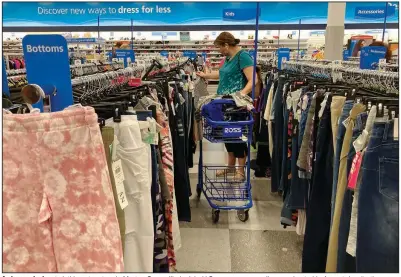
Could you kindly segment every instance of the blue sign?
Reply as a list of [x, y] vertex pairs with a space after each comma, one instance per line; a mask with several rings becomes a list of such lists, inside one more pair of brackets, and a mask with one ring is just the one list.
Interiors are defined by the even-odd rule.
[[238, 138], [242, 136], [242, 130], [241, 126], [231, 126], [229, 127], [224, 127], [223, 133], [223, 137], [228, 138]]
[[[40, 85], [46, 94], [50, 95], [51, 111], [60, 111], [73, 104], [72, 87], [71, 83], [70, 70], [67, 41], [62, 35], [27, 35], [23, 38], [22, 42], [24, 57], [26, 65], [26, 71], [28, 83]], [[40, 100], [40, 103], [34, 106], [41, 109], [43, 112], [43, 104]], [[53, 87], [57, 90], [56, 91], [46, 88]]]
[[321, 35], [325, 35], [325, 31], [313, 31], [309, 33], [310, 35], [310, 36], [314, 35], [318, 35], [316, 36]]
[[[256, 18], [256, 9], [224, 9], [223, 12], [223, 20], [234, 21], [247, 21], [252, 20], [253, 22]], [[258, 15], [260, 16], [260, 10]]]
[[278, 62], [278, 69], [281, 70], [282, 68], [282, 62], [285, 61], [289, 61], [290, 57], [290, 49], [288, 48], [280, 48], [277, 50]]
[[186, 57], [194, 59], [197, 57], [196, 51], [185, 50], [184, 52], [183, 50], [183, 56]]
[[177, 32], [152, 32], [152, 36], [177, 36]]
[[164, 50], [162, 51], [160, 51], [160, 55], [163, 57], [164, 57], [168, 58], [169, 54], [169, 52]]
[[113, 53], [111, 52], [106, 52], [105, 54], [108, 60], [111, 61], [112, 61]]
[[[250, 1], [236, 2], [122, 2], [115, 1], [103, 2], [67, 2], [63, 1], [57, 2], [28, 2], [20, 3], [19, 2], [3, 2], [3, 26], [10, 27], [21, 27], [28, 26], [32, 27], [45, 26], [98, 26], [98, 16], [100, 16], [100, 26], [131, 26], [131, 18], [135, 26], [195, 25], [234, 25], [245, 24], [254, 25], [256, 4]], [[299, 2], [260, 2], [261, 13], [259, 24], [298, 24], [300, 18], [303, 24], [327, 24], [328, 2]], [[355, 18], [356, 7], [362, 10], [374, 6], [383, 9], [387, 6], [385, 2], [346, 2], [346, 10], [345, 23], [383, 22], [383, 17], [377, 19], [364, 17], [360, 18]], [[387, 16], [387, 23], [398, 22], [398, 9], [396, 2], [389, 2], [389, 14], [392, 14], [395, 8], [395, 14]], [[223, 11], [232, 12], [240, 11], [239, 15], [223, 17]]]
[[379, 62], [380, 59], [384, 59], [386, 54], [387, 48], [383, 46], [364, 46], [366, 47], [362, 47], [360, 57], [360, 68], [363, 69], [372, 69], [374, 70], [378, 68]]
[[9, 88], [8, 86], [7, 75], [5, 63], [5, 60], [2, 60], [2, 65], [3, 63], [2, 69], [3, 73], [2, 71], [2, 92], [9, 96], [10, 96]]
[[349, 59], [350, 53], [349, 55], [349, 50], [343, 50], [343, 59], [344, 61], [348, 61]]
[[384, 19], [385, 15], [387, 17], [391, 17], [395, 15], [395, 6], [388, 6], [387, 9], [387, 15], [386, 12], [386, 7], [384, 4], [384, 7], [382, 6], [359, 7], [358, 6], [355, 10], [355, 18], [360, 19]]
[[[384, 19], [384, 12], [386, 8], [386, 2], [371, 2], [368, 1], [364, 2], [347, 2], [346, 5], [345, 23], [365, 23], [378, 22], [383, 23]], [[395, 23], [399, 22], [398, 17], [399, 15], [398, 2], [388, 2], [387, 15], [387, 22], [390, 23], [390, 22]]]
[[124, 63], [124, 67], [128, 67], [128, 59], [129, 57], [132, 63], [135, 62], [135, 54], [133, 50], [125, 49], [118, 49], [114, 52], [116, 53], [116, 58], [118, 59], [122, 59]]

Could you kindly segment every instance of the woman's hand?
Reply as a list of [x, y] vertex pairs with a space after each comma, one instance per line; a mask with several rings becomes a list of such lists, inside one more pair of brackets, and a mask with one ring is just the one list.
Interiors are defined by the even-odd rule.
[[202, 78], [205, 78], [205, 80], [207, 76], [206, 73], [199, 71], [200, 72], [196, 72], [196, 75]]

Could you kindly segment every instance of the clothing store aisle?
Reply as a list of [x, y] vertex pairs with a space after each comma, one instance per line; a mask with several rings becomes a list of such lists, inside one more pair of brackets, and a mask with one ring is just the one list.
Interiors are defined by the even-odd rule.
[[[194, 158], [195, 165], [190, 174], [193, 195], [191, 201], [192, 223], [180, 222], [180, 229], [182, 240], [182, 247], [177, 253], [177, 268], [179, 272], [301, 272], [302, 238], [296, 234], [294, 226], [284, 230], [280, 223], [280, 214], [283, 203], [281, 197], [270, 192], [270, 181], [266, 179], [252, 179], [252, 194], [254, 205], [249, 212], [250, 218], [246, 223], [241, 222], [237, 217], [236, 211], [220, 211], [220, 221], [215, 225], [212, 221], [212, 211], [203, 194], [198, 201], [196, 197], [197, 171], [197, 163], [199, 155], [198, 150]], [[226, 152], [223, 144], [213, 144], [203, 140], [204, 164], [224, 165], [226, 161]]]

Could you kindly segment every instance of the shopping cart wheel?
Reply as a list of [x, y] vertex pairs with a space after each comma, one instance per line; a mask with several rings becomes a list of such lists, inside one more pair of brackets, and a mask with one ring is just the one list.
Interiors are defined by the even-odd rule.
[[197, 194], [197, 198], [200, 199], [202, 191], [202, 189], [198, 188], [196, 190]]
[[238, 210], [237, 213], [237, 215], [240, 221], [245, 222], [249, 219], [249, 210]]
[[212, 209], [212, 217], [213, 223], [218, 223], [219, 220], [220, 210], [218, 210]]

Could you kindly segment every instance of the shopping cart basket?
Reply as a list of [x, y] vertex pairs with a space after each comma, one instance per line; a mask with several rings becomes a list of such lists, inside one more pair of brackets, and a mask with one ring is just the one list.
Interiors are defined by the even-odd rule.
[[[245, 170], [245, 180], [236, 179], [235, 170], [242, 168], [236, 165], [234, 169], [219, 165], [203, 165], [202, 138], [200, 141], [200, 150], [198, 174], [197, 195], [200, 198], [202, 191], [210, 205], [212, 209], [212, 217], [214, 224], [219, 221], [220, 210], [237, 210], [238, 218], [245, 223], [249, 218], [249, 209], [253, 206], [251, 193], [250, 174], [250, 147], [252, 136], [252, 131], [253, 121], [252, 113], [242, 108], [237, 107], [234, 100], [230, 99], [216, 99], [203, 106], [201, 111], [202, 121], [200, 128], [203, 133], [203, 138], [213, 143], [247, 143], [247, 161], [245, 167], [241, 167]], [[223, 172], [223, 174], [217, 174], [218, 171]]]

